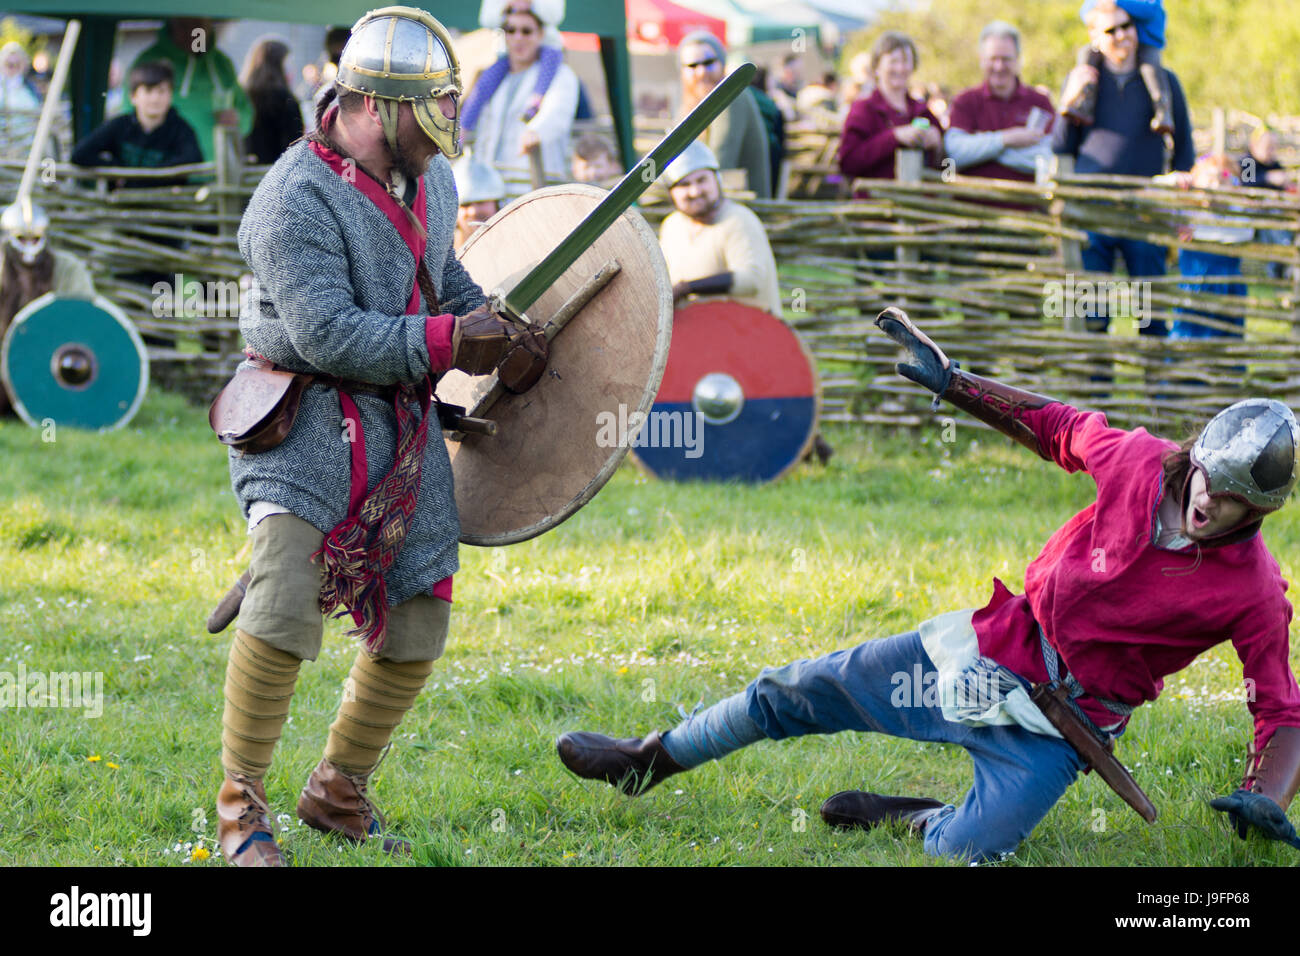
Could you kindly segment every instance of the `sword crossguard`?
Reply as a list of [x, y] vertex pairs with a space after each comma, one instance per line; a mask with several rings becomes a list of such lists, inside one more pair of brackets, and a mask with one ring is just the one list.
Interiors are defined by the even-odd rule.
[[533, 328], [534, 324], [524, 312], [515, 309], [508, 302], [506, 293], [499, 289], [493, 292], [489, 298], [489, 305], [492, 310], [510, 322], [521, 331], [527, 331]]

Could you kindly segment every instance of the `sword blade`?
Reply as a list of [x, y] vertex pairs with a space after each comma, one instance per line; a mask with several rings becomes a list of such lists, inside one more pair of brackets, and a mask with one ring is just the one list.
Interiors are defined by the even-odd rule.
[[757, 68], [751, 63], [743, 63], [720, 83], [679, 125], [667, 133], [657, 146], [637, 163], [608, 194], [558, 246], [505, 295], [504, 304], [508, 312], [521, 316], [580, 257], [582, 253], [642, 195], [675, 157], [710, 125], [751, 82]]

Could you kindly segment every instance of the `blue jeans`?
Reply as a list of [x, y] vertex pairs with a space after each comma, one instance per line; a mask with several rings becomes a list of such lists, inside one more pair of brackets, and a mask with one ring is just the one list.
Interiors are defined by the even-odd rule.
[[[756, 741], [847, 730], [871, 731], [914, 740], [957, 744], [966, 749], [974, 761], [974, 782], [960, 807], [949, 805], [933, 812], [925, 827], [924, 843], [927, 854], [985, 861], [1014, 850], [1066, 791], [1084, 765], [1071, 745], [1060, 739], [1032, 733], [1016, 725], [975, 727], [945, 720], [939, 706], [921, 693], [924, 686], [933, 686], [937, 671], [923, 648], [918, 632], [912, 631], [776, 669], [766, 668], [744, 691], [694, 715], [661, 738], [671, 757], [684, 767], [692, 767]], [[922, 687], [913, 687], [917, 674], [922, 675]]]
[[[1258, 229], [1256, 233], [1256, 241], [1263, 244], [1269, 244], [1288, 245], [1292, 244], [1293, 236], [1289, 231], [1277, 229]], [[1267, 262], [1266, 267], [1267, 275], [1274, 279], [1282, 279], [1287, 277], [1287, 265], [1280, 262]]]
[[[1166, 263], [1167, 251], [1164, 247], [1137, 240], [1107, 236], [1099, 233], [1088, 232], [1089, 243], [1083, 247], [1081, 255], [1084, 268], [1090, 272], [1114, 272], [1116, 253], [1122, 255], [1129, 277], [1134, 279], [1144, 276], [1162, 276], [1166, 274]], [[1108, 332], [1110, 318], [1103, 309], [1100, 313], [1087, 319], [1087, 329], [1091, 332]], [[1138, 330], [1140, 335], [1167, 336], [1165, 320], [1152, 320]]]

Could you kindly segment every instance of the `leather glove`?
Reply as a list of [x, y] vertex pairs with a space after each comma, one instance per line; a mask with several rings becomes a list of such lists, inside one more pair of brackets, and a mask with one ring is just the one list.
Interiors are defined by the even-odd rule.
[[911, 363], [896, 363], [897, 373], [937, 394], [942, 395], [946, 389], [952, 376], [952, 364], [944, 353], [932, 340], [916, 327], [902, 310], [891, 307], [884, 310], [875, 320], [875, 324], [887, 335], [910, 353]]
[[1282, 841], [1300, 850], [1300, 837], [1280, 806], [1266, 795], [1239, 788], [1231, 795], [1214, 799], [1209, 803], [1213, 809], [1227, 813], [1231, 824], [1241, 839], [1245, 839], [1250, 826], [1254, 826], [1270, 839]]
[[544, 372], [549, 354], [549, 345], [541, 329], [519, 330], [514, 324], [500, 316], [487, 303], [458, 318], [454, 334], [455, 348], [452, 366], [473, 375], [488, 374], [495, 370], [503, 387], [514, 393], [520, 393], [533, 386]]

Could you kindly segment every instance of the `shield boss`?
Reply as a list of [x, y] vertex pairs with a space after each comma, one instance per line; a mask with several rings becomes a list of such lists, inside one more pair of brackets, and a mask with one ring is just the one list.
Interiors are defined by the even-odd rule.
[[[595, 496], [626, 455], [638, 421], [648, 414], [663, 375], [672, 329], [672, 293], [665, 262], [654, 233], [636, 210], [627, 210], [527, 312], [532, 322], [543, 326], [580, 286], [613, 259], [621, 269], [551, 342], [548, 369], [539, 382], [524, 395], [504, 395], [483, 415], [499, 425], [496, 436], [466, 435], [462, 441], [447, 441], [464, 544], [504, 545], [535, 537], [562, 522]], [[468, 272], [489, 294], [518, 279], [560, 243], [602, 199], [606, 191], [577, 183], [538, 190], [512, 203], [481, 227], [465, 246], [460, 259]], [[442, 377], [436, 392], [441, 400], [473, 409], [476, 394], [492, 383], [494, 376], [473, 377], [454, 369]]]
[[820, 386], [814, 361], [800, 337], [781, 320], [753, 306], [727, 300], [704, 300], [677, 310], [667, 368], [647, 423], [632, 445], [637, 461], [660, 479], [765, 482], [779, 478], [805, 456], [815, 435], [820, 408]]

